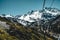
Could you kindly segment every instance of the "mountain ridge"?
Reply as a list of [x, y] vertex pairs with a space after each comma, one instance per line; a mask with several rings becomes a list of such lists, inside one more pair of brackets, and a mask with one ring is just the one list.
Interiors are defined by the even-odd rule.
[[0, 14], [1, 17], [5, 17], [10, 20], [12, 21], [16, 21], [21, 24], [25, 26], [28, 24], [29, 25], [31, 25], [27, 23], [32, 23], [38, 21], [38, 20], [42, 20], [47, 21], [54, 18], [59, 15], [60, 15], [60, 11], [58, 9], [54, 8], [46, 8], [43, 10], [39, 10], [33, 11], [33, 9], [30, 13], [29, 11], [28, 14], [21, 15], [19, 16], [20, 15], [15, 16], [15, 17], [9, 14], [10, 15], [3, 15], [5, 16], [1, 15]]

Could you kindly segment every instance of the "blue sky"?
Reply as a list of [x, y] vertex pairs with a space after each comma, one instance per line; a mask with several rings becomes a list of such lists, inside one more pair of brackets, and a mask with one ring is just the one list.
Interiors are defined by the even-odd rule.
[[[28, 12], [28, 11], [35, 10], [41, 10], [42, 8], [43, 0], [0, 0], [0, 14], [5, 14], [18, 15], [22, 15]], [[52, 7], [60, 9], [60, 0], [54, 0], [53, 6]], [[52, 0], [46, 0], [46, 7], [50, 7], [50, 6], [52, 2]]]

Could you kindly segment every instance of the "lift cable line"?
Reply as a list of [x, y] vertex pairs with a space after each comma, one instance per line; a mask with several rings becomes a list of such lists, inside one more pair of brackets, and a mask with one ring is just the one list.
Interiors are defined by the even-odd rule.
[[[43, 0], [43, 5], [42, 9], [44, 9], [46, 4], [46, 0]], [[50, 7], [52, 7], [54, 3], [54, 0], [52, 0]]]
[[53, 6], [54, 0], [52, 0], [52, 2], [50, 6], [51, 8]]
[[46, 0], [43, 0], [43, 5], [42, 9], [46, 8], [45, 7]]

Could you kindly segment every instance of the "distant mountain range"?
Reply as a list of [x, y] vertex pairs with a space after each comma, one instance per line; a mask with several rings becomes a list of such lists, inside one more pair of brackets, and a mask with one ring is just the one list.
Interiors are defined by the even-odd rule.
[[20, 15], [13, 16], [9, 14], [8, 15], [4, 14], [0, 15], [0, 17], [4, 17], [9, 20], [13, 22], [17, 22], [25, 26], [30, 26], [34, 24], [37, 24], [37, 22], [41, 23], [39, 22], [44, 21], [45, 22], [55, 18], [59, 15], [60, 15], [60, 10], [59, 10], [55, 8], [47, 8], [47, 7], [43, 10], [37, 10], [33, 11], [32, 9], [32, 11], [27, 13], [28, 14]]

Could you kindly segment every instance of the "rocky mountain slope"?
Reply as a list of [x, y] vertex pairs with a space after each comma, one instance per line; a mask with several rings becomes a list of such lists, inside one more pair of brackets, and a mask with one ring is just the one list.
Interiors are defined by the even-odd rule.
[[[0, 26], [0, 40], [43, 40], [46, 39], [46, 40], [57, 40], [53, 36], [50, 36], [50, 34], [47, 33], [45, 34], [44, 31], [47, 31], [47, 29], [45, 29], [45, 28], [48, 28], [48, 31], [50, 31], [50, 28], [49, 28], [50, 26], [49, 25], [54, 23], [52, 23], [54, 19], [55, 20], [59, 16], [60, 17], [59, 15], [60, 15], [60, 10], [54, 8], [45, 8], [44, 10], [40, 10], [38, 11], [38, 10], [37, 11], [31, 11], [31, 12], [28, 12], [28, 14], [21, 15], [20, 16], [18, 15], [14, 17], [14, 16], [11, 15], [5, 15], [4, 13], [3, 15], [0, 15], [0, 24], [1, 24]], [[56, 21], [56, 23], [58, 22]], [[54, 26], [54, 25], [51, 25]], [[53, 28], [51, 29], [52, 30]], [[42, 28], [44, 28], [42, 29]], [[60, 19], [59, 19], [60, 20]], [[2, 23], [2, 24], [1, 23]], [[4, 26], [3, 25], [4, 25]], [[46, 27], [45, 27], [46, 26]], [[46, 36], [45, 36], [46, 35]]]
[[[7, 25], [5, 26], [9, 25], [8, 29], [7, 27], [6, 29], [4, 25], [2, 29], [1, 27], [3, 26], [1, 24], [0, 26], [0, 40], [44, 40], [44, 35], [43, 34], [39, 34], [40, 32], [39, 33], [37, 28], [24, 27], [23, 25], [22, 25], [18, 23], [14, 23], [10, 21], [5, 18], [1, 18], [0, 16], [0, 21], [2, 22], [6, 22]], [[53, 38], [51, 38], [49, 39], [48, 35], [47, 37], [46, 35], [47, 40], [53, 40]]]

